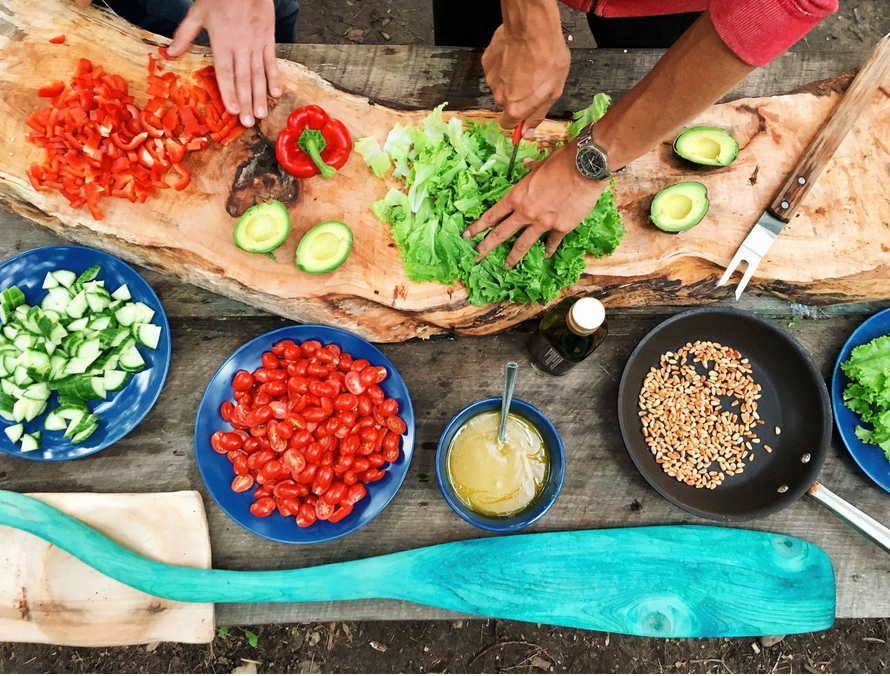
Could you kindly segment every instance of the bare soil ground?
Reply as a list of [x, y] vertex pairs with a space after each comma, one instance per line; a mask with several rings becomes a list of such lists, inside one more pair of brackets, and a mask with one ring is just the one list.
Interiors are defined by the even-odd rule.
[[[884, 619], [839, 620], [830, 631], [809, 635], [736, 639], [686, 640], [646, 639], [502, 621], [432, 622], [367, 622], [228, 628], [210, 646], [169, 644], [103, 649], [65, 648], [25, 644], [0, 644], [0, 672], [7, 673], [234, 673], [406, 672], [587, 673], [608, 672], [649, 673], [821, 673], [854, 672], [887, 673], [890, 669], [890, 621]], [[432, 14], [430, 4], [416, 0], [301, 0], [301, 41], [309, 43], [432, 44]], [[890, 30], [890, 4], [885, 0], [842, 1], [841, 12], [825, 21], [793, 49], [859, 50]], [[595, 47], [582, 14], [565, 9], [563, 16], [564, 32], [574, 47]], [[256, 635], [256, 647], [252, 647], [245, 632]]]

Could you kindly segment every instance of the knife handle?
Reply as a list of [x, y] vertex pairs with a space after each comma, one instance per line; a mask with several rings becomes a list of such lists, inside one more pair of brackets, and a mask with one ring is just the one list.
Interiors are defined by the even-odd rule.
[[768, 209], [773, 216], [785, 223], [789, 222], [859, 116], [872, 101], [875, 92], [883, 82], [890, 68], [890, 39], [883, 38], [878, 43], [846, 92], [833, 114], [806, 150], [777, 193]]

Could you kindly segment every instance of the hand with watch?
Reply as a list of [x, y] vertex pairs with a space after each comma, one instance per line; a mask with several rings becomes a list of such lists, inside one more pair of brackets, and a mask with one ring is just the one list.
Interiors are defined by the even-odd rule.
[[549, 232], [545, 247], [545, 255], [550, 258], [565, 235], [575, 229], [594, 207], [603, 191], [609, 186], [609, 179], [625, 168], [611, 169], [606, 150], [597, 145], [593, 137], [593, 125], [589, 125], [574, 141], [557, 148], [544, 162], [525, 161], [533, 169], [510, 192], [464, 232], [464, 237], [473, 237], [489, 228], [494, 228], [476, 248], [479, 261], [498, 246], [524, 228], [506, 259], [505, 267], [514, 267], [545, 232]]

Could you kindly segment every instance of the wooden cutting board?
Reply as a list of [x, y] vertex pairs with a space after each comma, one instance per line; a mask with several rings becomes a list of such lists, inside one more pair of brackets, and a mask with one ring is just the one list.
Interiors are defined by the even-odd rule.
[[[209, 643], [215, 635], [214, 605], [172, 602], [143, 593], [109, 578], [45, 541], [19, 530], [0, 525], [0, 642], [28, 642], [91, 647], [143, 644], [158, 641]], [[171, 493], [119, 494], [76, 493], [49, 493], [32, 495], [96, 529], [122, 545], [156, 561], [190, 567], [211, 568], [211, 552], [206, 518], [200, 494], [193, 491]]]
[[[165, 191], [142, 206], [115, 199], [103, 200], [106, 220], [94, 222], [85, 208], [74, 212], [58, 192], [34, 192], [25, 175], [27, 165], [40, 157], [40, 149], [24, 142], [24, 117], [44, 104], [35, 95], [40, 85], [55, 79], [67, 79], [79, 57], [87, 57], [126, 78], [139, 103], [145, 102], [146, 48], [112, 17], [96, 9], [80, 12], [73, 3], [56, 0], [0, 0], [0, 201], [19, 214], [66, 237], [169, 272], [189, 282], [299, 321], [338, 325], [376, 341], [397, 341], [447, 332], [484, 334], [496, 332], [537, 314], [541, 307], [504, 304], [479, 308], [469, 305], [462, 285], [414, 284], [407, 279], [387, 226], [377, 221], [368, 207], [397, 183], [377, 180], [355, 153], [334, 180], [317, 177], [299, 181], [299, 196], [289, 207], [294, 229], [288, 242], [278, 251], [279, 263], [237, 250], [231, 242], [233, 185], [238, 177], [263, 198], [276, 195], [274, 182], [246, 181], [251, 158], [265, 146], [253, 130], [226, 148], [216, 145], [185, 160], [194, 180], [185, 192]], [[726, 296], [731, 289], [715, 289], [716, 280], [790, 168], [841, 98], [833, 92], [742, 100], [713, 107], [698, 122], [727, 128], [740, 140], [740, 156], [730, 167], [705, 171], [686, 168], [672, 155], [669, 140], [637, 161], [616, 180], [617, 202], [629, 232], [612, 258], [589, 261], [586, 273], [572, 291], [593, 291], [611, 306], [705, 303]], [[888, 81], [838, 151], [801, 210], [758, 269], [753, 285], [790, 299], [817, 304], [873, 300], [890, 296], [890, 152], [886, 132], [890, 125], [890, 85]], [[345, 123], [355, 139], [372, 134], [382, 140], [395, 123], [416, 124], [427, 113], [396, 111], [339, 90], [298, 64], [280, 61], [285, 93], [261, 128], [273, 139], [295, 106], [316, 102]], [[356, 234], [353, 254], [337, 272], [316, 277], [301, 273], [291, 263], [298, 239], [312, 226], [328, 218], [346, 221]], [[647, 225], [648, 206], [655, 192], [673, 183], [693, 179], [706, 183], [712, 206], [706, 219], [692, 230], [673, 236]], [[185, 75], [209, 63], [207, 52], [194, 51], [170, 67]], [[563, 138], [564, 124], [549, 121], [539, 128], [540, 141], [548, 146]], [[464, 111], [457, 114], [479, 120], [493, 118], [491, 111]], [[64, 45], [50, 45], [48, 39], [63, 32], [68, 37]], [[243, 201], [250, 188], [233, 191]], [[158, 38], [143, 32], [144, 38], [157, 44]]]

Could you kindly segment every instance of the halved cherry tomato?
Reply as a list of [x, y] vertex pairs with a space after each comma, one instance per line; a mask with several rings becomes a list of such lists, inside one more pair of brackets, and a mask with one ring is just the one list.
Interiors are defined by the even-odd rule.
[[336, 508], [334, 513], [329, 517], [328, 521], [331, 523], [336, 523], [340, 521], [351, 513], [353, 509], [353, 505], [341, 505]]
[[266, 517], [272, 514], [272, 513], [276, 508], [276, 504], [274, 499], [270, 497], [265, 497], [258, 500], [251, 505], [250, 511], [254, 516], [261, 517]]
[[369, 387], [377, 382], [377, 373], [376, 368], [369, 366], [360, 372], [360, 381], [365, 388]]
[[366, 385], [361, 380], [360, 374], [357, 371], [353, 370], [347, 373], [344, 381], [348, 391], [355, 395], [360, 395], [366, 390]]
[[340, 502], [345, 505], [354, 505], [367, 495], [367, 490], [364, 485], [357, 483], [350, 487], [346, 496]]
[[396, 416], [391, 416], [386, 419], [387, 427], [394, 433], [398, 435], [404, 434], [407, 430], [407, 426], [405, 422], [400, 417]]
[[300, 527], [310, 527], [317, 519], [316, 512], [314, 506], [307, 504], [302, 504], [296, 518], [297, 525]]
[[211, 437], [210, 443], [213, 450], [217, 453], [222, 454], [226, 454], [229, 450], [223, 446], [222, 441], [225, 433], [221, 431], [216, 431]]
[[234, 492], [239, 493], [247, 491], [254, 485], [255, 481], [254, 477], [248, 474], [249, 475], [237, 475], [233, 480], [231, 488]]
[[359, 359], [354, 361], [352, 365], [352, 369], [357, 372], [360, 372], [369, 366], [370, 366], [370, 362], [365, 359]]
[[220, 415], [226, 422], [230, 421], [233, 415], [235, 407], [230, 400], [226, 400], [222, 405], [220, 411]]
[[343, 475], [343, 481], [347, 486], [351, 486], [357, 483], [358, 479], [357, 473], [353, 470], [347, 470]]
[[249, 469], [247, 461], [247, 456], [239, 454], [233, 461], [234, 472], [238, 475], [249, 475]]
[[281, 464], [295, 477], [301, 473], [305, 468], [307, 464], [305, 457], [300, 451], [291, 448], [284, 452], [281, 457]]
[[280, 435], [279, 428], [279, 424], [274, 420], [269, 422], [267, 429], [267, 436], [269, 440], [271, 450], [277, 453], [282, 453], [287, 450], [288, 442], [284, 437]]
[[316, 503], [315, 507], [316, 515], [319, 520], [326, 521], [330, 519], [334, 512], [334, 507], [326, 502], [322, 499], [319, 499]]

